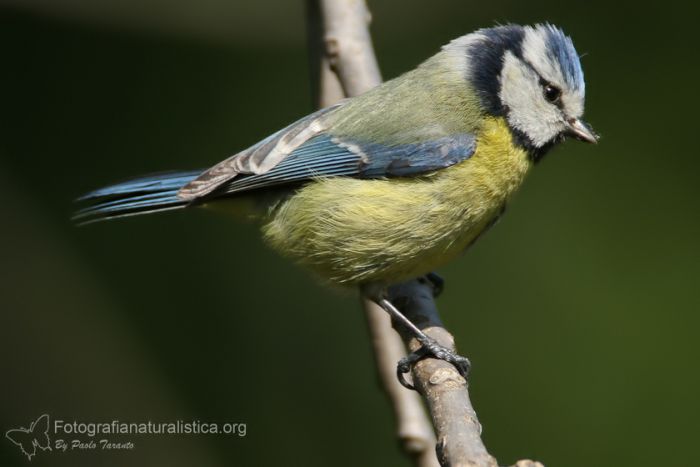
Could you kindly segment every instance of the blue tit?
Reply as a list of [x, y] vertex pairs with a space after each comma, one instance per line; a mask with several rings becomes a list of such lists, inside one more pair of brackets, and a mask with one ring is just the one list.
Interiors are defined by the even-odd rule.
[[311, 114], [208, 169], [148, 176], [94, 191], [79, 199], [87, 205], [74, 216], [81, 223], [182, 208], [215, 208], [256, 218], [261, 223], [264, 239], [275, 249], [306, 267], [331, 284], [361, 286], [388, 311], [392, 311], [382, 292], [388, 285], [424, 275], [459, 255], [497, 219], [533, 165], [567, 136], [595, 144], [597, 136], [583, 121], [585, 86], [580, 61], [570, 38], [551, 24], [530, 26], [508, 25], [478, 30], [454, 40], [418, 67], [366, 93]]

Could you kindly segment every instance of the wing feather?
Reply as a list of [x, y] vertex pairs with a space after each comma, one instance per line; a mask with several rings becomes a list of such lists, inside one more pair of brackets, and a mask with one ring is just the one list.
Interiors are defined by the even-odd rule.
[[450, 166], [467, 159], [474, 153], [476, 147], [475, 138], [470, 134], [460, 134], [433, 140], [417, 144], [385, 145], [375, 143], [365, 144], [343, 138], [338, 138], [323, 134], [312, 139], [293, 152], [276, 166], [265, 173], [244, 175], [229, 181], [211, 195], [218, 196], [278, 185], [297, 183], [320, 177], [345, 176], [367, 179], [371, 178], [415, 176]]
[[476, 137], [470, 133], [447, 135], [416, 143], [396, 144], [384, 144], [365, 141], [344, 136], [335, 136], [329, 128], [327, 116], [342, 106], [342, 102], [334, 106], [321, 110], [302, 119], [263, 140], [250, 148], [231, 157], [209, 169], [179, 189], [176, 197], [182, 202], [189, 202], [196, 199], [211, 198], [262, 188], [304, 182], [318, 177], [345, 176], [360, 178], [401, 177], [414, 176], [448, 167], [471, 157], [476, 147]]
[[342, 106], [344, 101], [335, 105], [320, 110], [307, 116], [259, 142], [251, 147], [217, 164], [180, 189], [177, 196], [184, 201], [190, 201], [203, 196], [215, 190], [225, 183], [235, 178], [240, 174], [263, 174], [276, 166], [294, 151], [310, 139], [326, 130], [325, 121], [325, 116]]

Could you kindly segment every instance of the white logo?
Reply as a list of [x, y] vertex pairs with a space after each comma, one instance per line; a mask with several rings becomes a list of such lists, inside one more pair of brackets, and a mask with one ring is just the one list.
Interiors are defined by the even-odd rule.
[[16, 444], [31, 462], [32, 457], [36, 454], [36, 449], [38, 448], [44, 451], [51, 450], [50, 439], [48, 435], [50, 423], [48, 414], [43, 414], [35, 421], [30, 424], [29, 428], [22, 427], [8, 430], [5, 435], [12, 443]]

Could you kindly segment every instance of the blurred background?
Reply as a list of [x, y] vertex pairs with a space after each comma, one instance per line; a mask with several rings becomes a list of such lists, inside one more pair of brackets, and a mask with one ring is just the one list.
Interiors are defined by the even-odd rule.
[[[221, 466], [225, 465], [408, 466], [394, 439], [391, 411], [377, 384], [362, 311], [355, 296], [330, 291], [264, 247], [256, 228], [210, 212], [175, 212], [77, 228], [69, 222], [73, 199], [86, 191], [138, 174], [171, 169], [197, 169], [213, 164], [312, 110], [302, 1], [246, 0], [0, 0], [0, 353], [0, 431], [27, 425], [43, 413], [66, 420], [103, 421], [192, 420], [247, 423], [247, 436], [136, 436], [134, 451], [38, 453], [31, 465]], [[385, 79], [412, 68], [453, 38], [496, 22], [553, 22], [568, 31], [582, 55], [588, 90], [586, 118], [603, 136], [598, 147], [569, 142], [554, 151], [534, 170], [502, 221], [460, 260], [440, 271], [448, 283], [439, 303], [445, 322], [473, 363], [471, 391], [488, 447], [503, 465], [531, 457], [551, 466], [694, 465], [700, 413], [698, 362], [700, 234], [697, 140], [697, 11], [679, 0], [649, 7], [623, 2], [371, 0], [375, 47]], [[28, 465], [18, 448], [5, 439], [0, 442], [0, 466]]]

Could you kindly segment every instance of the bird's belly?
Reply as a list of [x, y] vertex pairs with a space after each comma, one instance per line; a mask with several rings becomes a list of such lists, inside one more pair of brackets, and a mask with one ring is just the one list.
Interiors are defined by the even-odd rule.
[[[343, 177], [320, 179], [306, 185], [277, 208], [264, 228], [266, 238], [274, 248], [313, 270], [322, 278], [336, 284], [354, 284], [371, 282], [394, 283], [422, 275], [444, 264], [460, 254], [498, 216], [507, 200], [520, 184], [530, 164], [523, 152], [509, 146], [492, 154], [478, 151], [471, 159], [424, 177], [413, 178], [363, 180]], [[508, 133], [507, 144], [512, 140]]]
[[421, 182], [405, 183], [403, 187], [396, 187], [397, 181], [363, 181], [351, 179], [319, 181], [304, 189], [285, 204], [266, 227], [266, 236], [275, 248], [308, 266], [322, 277], [336, 283], [397, 282], [424, 274], [442, 265], [462, 252], [476, 237], [499, 211], [502, 204], [486, 199], [472, 199], [460, 206], [441, 199], [420, 186]]

